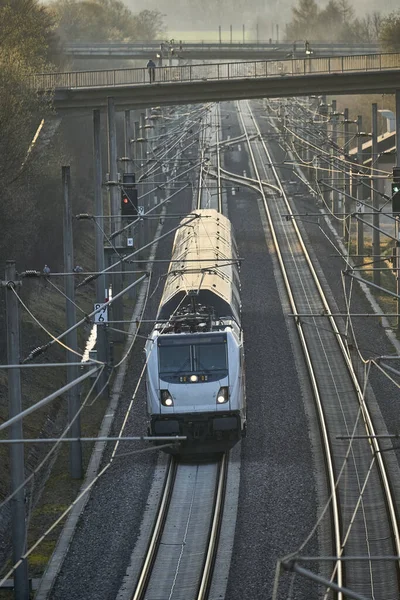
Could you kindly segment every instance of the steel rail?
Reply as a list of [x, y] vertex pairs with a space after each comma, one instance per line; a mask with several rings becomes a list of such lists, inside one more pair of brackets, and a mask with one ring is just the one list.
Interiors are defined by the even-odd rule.
[[[340, 530], [339, 502], [337, 496], [336, 483], [333, 465], [332, 451], [325, 417], [318, 385], [304, 331], [300, 321], [297, 325], [300, 340], [309, 374], [312, 389], [313, 389], [321, 430], [326, 462], [327, 466], [331, 498], [332, 498], [332, 510], [334, 537], [334, 543], [337, 555], [339, 556], [341, 551]], [[237, 105], [242, 127], [246, 135], [249, 152], [253, 166], [259, 185], [259, 191], [261, 194], [264, 206], [282, 275], [285, 285], [291, 307], [294, 313], [298, 312], [297, 306], [291, 288], [288, 275], [279, 244], [277, 234], [265, 195], [264, 188], [254, 155], [246, 125], [244, 120], [239, 101]], [[337, 564], [337, 581], [338, 585], [342, 585], [343, 572], [340, 560]], [[339, 600], [342, 595], [338, 595]], [[281, 192], [283, 195], [283, 188]]]
[[[149, 545], [132, 600], [144, 600], [157, 554], [158, 548], [162, 538], [164, 528], [168, 515], [176, 474], [178, 468], [176, 459], [171, 458], [166, 476], [164, 488]], [[218, 542], [219, 534], [223, 511], [228, 463], [228, 455], [224, 454], [220, 463], [218, 477], [214, 499], [213, 516], [211, 521], [209, 538], [204, 554], [204, 563], [197, 593], [196, 600], [206, 600], [211, 580]], [[200, 161], [199, 170], [199, 184], [197, 196], [197, 209], [202, 208], [202, 194], [203, 184], [208, 174], [204, 166], [204, 161]], [[206, 127], [204, 127], [202, 133], [203, 153], [206, 143]], [[219, 153], [219, 136], [217, 139], [217, 168], [220, 172]], [[222, 195], [219, 187], [218, 194], [220, 211], [222, 212]], [[210, 115], [210, 122], [212, 125], [213, 115]], [[218, 127], [215, 128], [218, 136]]]
[[[154, 527], [135, 590], [132, 596], [132, 600], [144, 600], [152, 576], [152, 572], [160, 545], [167, 520], [176, 477], [179, 466], [176, 460], [172, 456], [165, 479], [164, 487]], [[206, 600], [208, 595], [212, 577], [223, 513], [228, 465], [228, 454], [224, 454], [220, 461], [217, 479], [215, 485], [215, 490], [212, 517], [210, 521], [209, 537], [204, 552], [204, 561], [195, 600]]]
[[[348, 369], [354, 383], [361, 409], [363, 413], [368, 434], [373, 437], [375, 442], [374, 446], [375, 456], [378, 461], [385, 489], [388, 493], [387, 500], [396, 543], [397, 555], [400, 555], [400, 540], [399, 529], [389, 483], [380, 447], [376, 438], [377, 434], [374, 430], [373, 421], [364, 398], [362, 387], [359, 382], [349, 355], [338, 327], [320, 283], [313, 264], [306, 248], [299, 229], [296, 222], [292, 219], [298, 238], [306, 257], [315, 282], [320, 292], [321, 299], [327, 312], [327, 316], [331, 324]], [[280, 180], [272, 161], [263, 139], [260, 139], [270, 161], [272, 169], [278, 181]], [[282, 186], [282, 193], [289, 210], [291, 211], [291, 207]], [[253, 114], [251, 113], [256, 127], [258, 128]]]
[[212, 576], [220, 529], [223, 513], [224, 501], [226, 489], [226, 481], [228, 466], [228, 455], [226, 452], [221, 459], [217, 488], [214, 507], [213, 516], [206, 556], [201, 580], [196, 600], [206, 600], [207, 598]]
[[[384, 493], [388, 514], [393, 536], [393, 540], [396, 554], [400, 556], [400, 541], [399, 530], [395, 506], [395, 503], [392, 497], [391, 489], [379, 441], [379, 436], [376, 434], [370, 412], [364, 398], [362, 387], [356, 374], [344, 341], [332, 312], [316, 272], [310, 256], [307, 250], [296, 220], [292, 219], [293, 226], [305, 257], [321, 300], [324, 306], [333, 331], [354, 386], [367, 434], [370, 438], [371, 452], [377, 463]], [[262, 136], [252, 111], [247, 101], [249, 113], [253, 121], [254, 125], [260, 134], [260, 140], [264, 149], [275, 178], [281, 190], [282, 196], [291, 214], [292, 212], [290, 203], [280, 181], [280, 178], [274, 165], [269, 151]], [[338, 556], [342, 555], [342, 549]]]
[[143, 600], [147, 585], [160, 541], [172, 493], [175, 476], [177, 467], [175, 458], [171, 457], [167, 469], [163, 492], [160, 502], [156, 520], [141, 572], [138, 581], [132, 600]]

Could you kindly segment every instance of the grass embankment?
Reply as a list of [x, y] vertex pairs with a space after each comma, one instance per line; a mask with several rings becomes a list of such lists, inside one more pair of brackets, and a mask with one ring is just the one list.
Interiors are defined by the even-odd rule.
[[[69, 445], [63, 442], [53, 455], [38, 472], [26, 487], [28, 503], [28, 549], [32, 546], [59, 517], [77, 496], [82, 480], [72, 480], [69, 474]], [[54, 336], [65, 330], [65, 299], [50, 283], [42, 279], [23, 280], [24, 301], [35, 316]], [[24, 419], [24, 438], [58, 437], [65, 427], [67, 420], [67, 395], [53, 401], [43, 408], [36, 411]], [[23, 409], [27, 408], [65, 384], [66, 378], [65, 368], [22, 369], [21, 376]], [[21, 306], [21, 359], [25, 358], [32, 349], [49, 341], [49, 336], [36, 324]], [[29, 576], [35, 578], [42, 574], [54, 548], [63, 523], [60, 523], [29, 556]], [[81, 414], [81, 436], [96, 436], [98, 432], [108, 401], [103, 398], [86, 405]], [[25, 446], [25, 464], [27, 472], [31, 473], [42, 462], [53, 445], [49, 443]], [[79, 243], [76, 263], [85, 265], [86, 270], [93, 269], [93, 233], [88, 233]], [[9, 489], [9, 446], [0, 445], [0, 497], [6, 497]], [[93, 295], [93, 285], [76, 290], [76, 304], [82, 309], [77, 311], [77, 319], [92, 311]], [[65, 349], [55, 342], [51, 348], [37, 358], [37, 363], [65, 362]], [[8, 414], [7, 395], [7, 375], [0, 371], [0, 391], [2, 398], [0, 405], [0, 419], [6, 419]], [[90, 329], [89, 323], [78, 330], [78, 349], [83, 352]], [[83, 444], [83, 463], [85, 471], [89, 461], [93, 444]], [[0, 600], [13, 599], [13, 591], [1, 590]], [[55, 278], [50, 281], [63, 290], [63, 281]], [[82, 384], [82, 398], [86, 396], [90, 383]], [[10, 560], [0, 575], [4, 576], [11, 564]]]

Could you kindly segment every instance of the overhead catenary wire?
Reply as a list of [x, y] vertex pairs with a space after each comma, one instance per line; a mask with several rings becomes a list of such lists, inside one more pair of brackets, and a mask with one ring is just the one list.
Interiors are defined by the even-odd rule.
[[[68, 510], [63, 513], [56, 523], [53, 523], [53, 524], [47, 531], [34, 545], [34, 546], [29, 549], [25, 557], [22, 557], [22, 559], [29, 555], [46, 536], [49, 532], [53, 530], [54, 528], [60, 521], [69, 511], [72, 506], [79, 500], [79, 498], [74, 501], [74, 502]], [[148, 297], [148, 293], [150, 286], [148, 284], [145, 302], [144, 304], [146, 304]], [[153, 451], [153, 447], [152, 449], [138, 450], [138, 452], [149, 451]], [[19, 561], [12, 569], [10, 573], [16, 568], [18, 567], [19, 563]], [[129, 354], [129, 350], [125, 356], [122, 360], [125, 360], [127, 355]], [[166, 444], [164, 447], [170, 446], [172, 444]], [[8, 576], [7, 574], [6, 577], [1, 581], [5, 582], [4, 581]], [[90, 487], [92, 486], [94, 482], [91, 482]], [[129, 287], [124, 290], [125, 292], [130, 287], [128, 286]], [[144, 305], [143, 310], [143, 312], [145, 307]], [[0, 582], [0, 586], [1, 584], [3, 582]], [[81, 494], [80, 498], [83, 495]], [[119, 364], [122, 362], [121, 360]], [[117, 365], [116, 364], [115, 369]], [[132, 348], [132, 343], [131, 346]]]

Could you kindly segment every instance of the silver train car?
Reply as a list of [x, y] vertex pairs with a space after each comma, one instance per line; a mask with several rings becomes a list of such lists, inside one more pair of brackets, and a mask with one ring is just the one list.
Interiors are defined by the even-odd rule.
[[147, 371], [146, 375], [147, 405], [150, 435], [174, 436], [179, 435], [188, 436], [176, 451], [180, 453], [194, 453], [224, 451], [239, 441], [246, 434], [246, 405], [243, 336], [241, 325], [241, 309], [238, 252], [229, 220], [214, 209], [200, 209], [183, 219], [175, 237], [170, 265], [154, 328], [146, 344]]

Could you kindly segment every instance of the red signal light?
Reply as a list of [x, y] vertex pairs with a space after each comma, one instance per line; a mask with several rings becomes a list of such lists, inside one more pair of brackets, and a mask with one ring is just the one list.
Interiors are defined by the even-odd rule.
[[123, 203], [126, 204], [130, 203], [129, 202], [128, 198], [126, 197], [123, 198]]

